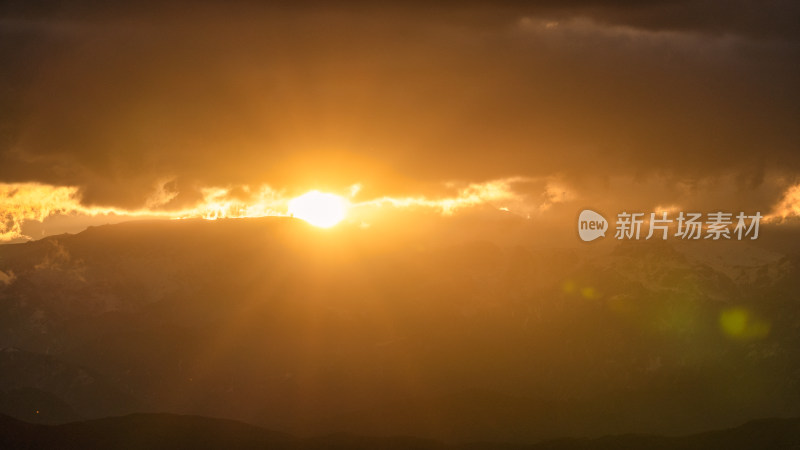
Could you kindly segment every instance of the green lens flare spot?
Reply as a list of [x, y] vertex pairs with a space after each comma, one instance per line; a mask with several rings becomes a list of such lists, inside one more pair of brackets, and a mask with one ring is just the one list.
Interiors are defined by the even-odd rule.
[[738, 340], [754, 340], [766, 338], [770, 331], [770, 325], [767, 321], [757, 318], [748, 309], [741, 307], [736, 307], [723, 310], [720, 315], [719, 321], [722, 333], [730, 338]]

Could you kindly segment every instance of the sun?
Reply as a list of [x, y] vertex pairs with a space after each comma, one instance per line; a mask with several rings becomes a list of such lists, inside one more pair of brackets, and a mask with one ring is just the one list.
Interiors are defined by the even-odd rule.
[[337, 195], [328, 193], [324, 193], [314, 190], [293, 199], [288, 202], [288, 211], [291, 216], [301, 219], [312, 225], [323, 228], [329, 228], [339, 223], [345, 218], [347, 211], [347, 201], [343, 198]]

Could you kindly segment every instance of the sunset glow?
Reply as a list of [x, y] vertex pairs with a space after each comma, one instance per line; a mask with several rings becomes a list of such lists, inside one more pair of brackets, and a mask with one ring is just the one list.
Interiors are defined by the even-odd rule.
[[373, 448], [488, 449], [691, 448], [758, 449], [800, 443], [800, 127], [800, 3], [787, 0], [468, 2], [379, 1], [107, 2], [37, 0], [0, 3], [0, 216], [0, 450], [36, 448], [204, 448], [369, 449]]

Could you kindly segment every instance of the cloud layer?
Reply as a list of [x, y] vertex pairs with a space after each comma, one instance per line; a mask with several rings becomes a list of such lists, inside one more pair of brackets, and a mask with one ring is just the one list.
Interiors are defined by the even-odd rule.
[[512, 179], [556, 180], [583, 193], [624, 180], [632, 183], [613, 192], [621, 202], [645, 195], [653, 202], [677, 202], [685, 189], [705, 183], [726, 183], [727, 194], [746, 191], [743, 206], [771, 209], [798, 180], [800, 117], [798, 7], [794, 2], [715, 1], [673, 2], [584, 1], [564, 2], [458, 2], [431, 6], [419, 1], [396, 4], [300, 2], [289, 6], [266, 7], [253, 2], [236, 2], [224, 9], [209, 3], [187, 6], [73, 4], [6, 4], [0, 13], [0, 182], [68, 186], [81, 207], [175, 212], [207, 204], [209, 192], [219, 186], [270, 186], [290, 196], [312, 189], [340, 191], [360, 182], [364, 199], [452, 198], [451, 180], [466, 186]]

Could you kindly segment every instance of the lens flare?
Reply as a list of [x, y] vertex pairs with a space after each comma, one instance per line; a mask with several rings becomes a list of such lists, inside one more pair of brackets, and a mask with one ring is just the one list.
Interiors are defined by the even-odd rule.
[[723, 333], [730, 338], [738, 340], [753, 340], [766, 338], [770, 331], [770, 326], [769, 322], [758, 318], [753, 315], [751, 311], [742, 307], [727, 308], [721, 312], [719, 322]]

